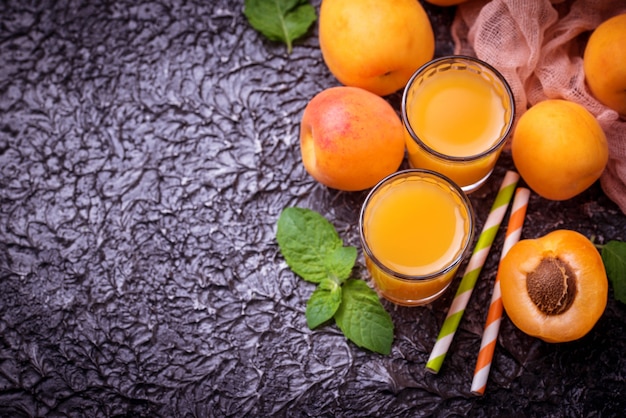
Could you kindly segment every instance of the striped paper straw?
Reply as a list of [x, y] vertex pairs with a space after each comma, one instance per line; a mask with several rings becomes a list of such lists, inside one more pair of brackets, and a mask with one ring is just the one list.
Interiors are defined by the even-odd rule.
[[[483, 395], [485, 391], [486, 386], [499, 331], [503, 309], [500, 287], [500, 282], [498, 276], [495, 277], [494, 287], [484, 330], [471, 388], [471, 392], [476, 395]], [[510, 215], [500, 260], [505, 256], [513, 245], [519, 241], [523, 226], [530, 194], [530, 190], [526, 188], [518, 188], [515, 194]]]
[[519, 178], [518, 174], [513, 171], [507, 171], [476, 244], [447, 315], [445, 319], [434, 347], [426, 364], [426, 370], [437, 374], [441, 367], [472, 292], [503, 218], [507, 210]]

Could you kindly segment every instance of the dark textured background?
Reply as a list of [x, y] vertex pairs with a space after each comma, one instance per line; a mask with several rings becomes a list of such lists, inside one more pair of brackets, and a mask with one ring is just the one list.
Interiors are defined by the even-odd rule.
[[[200, 0], [38, 1], [0, 1], [0, 416], [157, 417], [382, 416], [490, 416], [619, 417], [626, 408], [626, 306], [610, 297], [606, 312], [591, 333], [577, 342], [550, 345], [520, 333], [505, 317], [485, 397], [471, 396], [470, 384], [503, 237], [501, 230], [441, 372], [433, 376], [423, 370], [457, 283], [441, 300], [421, 308], [398, 308], [386, 303], [397, 329], [391, 356], [373, 354], [348, 343], [334, 325], [308, 331], [303, 310], [313, 287], [290, 272], [279, 253], [274, 236], [277, 217], [284, 206], [297, 205], [317, 210], [333, 222], [346, 243], [358, 246], [357, 215], [365, 194], [332, 191], [314, 182], [304, 171], [299, 157], [298, 124], [303, 107], [315, 93], [337, 83], [322, 63], [315, 28], [287, 55], [283, 45], [267, 41], [249, 27], [242, 13], [242, 2]], [[549, 202], [532, 195], [523, 237], [535, 237], [557, 228], [573, 228], [601, 243], [614, 239], [626, 240], [626, 218], [596, 185], [568, 202]], [[514, 166], [505, 153], [488, 185], [471, 196], [481, 226], [504, 172]], [[448, 30], [454, 10], [428, 6], [438, 39], [437, 56], [453, 52]], [[366, 277], [360, 250], [355, 276]], [[388, 97], [398, 110], [399, 94]]]

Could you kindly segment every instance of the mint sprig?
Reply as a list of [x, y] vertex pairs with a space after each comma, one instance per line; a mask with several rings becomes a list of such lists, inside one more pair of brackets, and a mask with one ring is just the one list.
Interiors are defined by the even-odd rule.
[[601, 256], [606, 270], [607, 276], [613, 287], [614, 293], [614, 298], [622, 303], [626, 303], [626, 242], [612, 240], [601, 246]]
[[245, 0], [244, 14], [252, 27], [273, 41], [281, 41], [286, 44], [288, 53], [292, 53], [293, 41], [305, 35], [312, 23], [316, 21], [317, 17], [315, 9], [308, 0]]
[[306, 311], [307, 324], [311, 330], [333, 319], [346, 337], [358, 346], [383, 354], [390, 354], [393, 339], [393, 323], [389, 314], [383, 307], [377, 294], [363, 280], [350, 278], [357, 256], [356, 247], [344, 246], [342, 241], [333, 225], [320, 214], [310, 209], [293, 207], [282, 210], [278, 220], [276, 237], [281, 253], [290, 268], [303, 279], [318, 285], [307, 302]]

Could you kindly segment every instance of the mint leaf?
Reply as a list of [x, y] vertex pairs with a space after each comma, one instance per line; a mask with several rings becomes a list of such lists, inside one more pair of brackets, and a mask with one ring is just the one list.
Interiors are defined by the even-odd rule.
[[343, 242], [341, 242], [341, 246], [336, 247], [333, 251], [328, 254], [325, 260], [330, 276], [339, 281], [339, 284], [343, 283], [349, 276], [356, 261], [357, 256], [357, 252], [356, 248], [351, 246], [345, 247], [343, 246]]
[[342, 302], [334, 317], [337, 324], [347, 338], [359, 346], [381, 354], [390, 354], [393, 338], [393, 323], [390, 316], [383, 307], [377, 294], [363, 280], [349, 279], [342, 285]]
[[314, 329], [321, 324], [333, 318], [342, 301], [342, 288], [337, 282], [331, 279], [323, 279], [320, 283], [307, 302], [306, 314], [307, 324], [310, 329]]
[[623, 303], [626, 303], [626, 242], [612, 240], [602, 246], [601, 256], [607, 273], [607, 276], [613, 287], [615, 299]]
[[273, 41], [281, 41], [287, 44], [288, 53], [291, 53], [293, 41], [304, 35], [312, 24], [317, 18], [315, 9], [308, 0], [245, 0], [244, 14], [252, 27]]
[[303, 208], [291, 207], [283, 210], [278, 219], [276, 237], [282, 254], [290, 268], [303, 279], [313, 283], [319, 283], [326, 278], [336, 279], [340, 283], [348, 278], [356, 261], [357, 252], [355, 247], [344, 247], [342, 241], [333, 225], [317, 212]]

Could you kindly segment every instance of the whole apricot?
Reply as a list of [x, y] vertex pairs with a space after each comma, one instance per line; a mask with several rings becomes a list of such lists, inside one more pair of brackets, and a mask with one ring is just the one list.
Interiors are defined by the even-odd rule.
[[552, 200], [564, 200], [574, 197], [588, 188], [601, 176], [608, 162], [608, 143], [604, 132], [595, 117], [584, 107], [574, 102], [558, 99], [539, 102], [526, 111], [519, 119], [514, 131], [511, 146], [513, 161], [518, 171], [529, 187], [542, 197]]
[[501, 260], [498, 272], [502, 297], [502, 303], [507, 315], [518, 328], [527, 334], [541, 339], [547, 342], [566, 342], [581, 338], [591, 330], [602, 315], [606, 307], [608, 295], [608, 280], [600, 253], [589, 239], [575, 231], [562, 229], [551, 232], [539, 238], [522, 240], [515, 244]]
[[418, 0], [323, 0], [320, 7], [319, 20], [319, 40], [323, 59], [331, 73], [344, 85], [360, 87], [382, 96], [388, 95], [404, 87], [415, 70], [433, 57], [435, 48], [434, 33], [428, 16]]
[[303, 163], [308, 173], [319, 182], [331, 188], [347, 191], [358, 191], [372, 187], [383, 178], [397, 170], [402, 162], [405, 152], [404, 129], [398, 114], [386, 100], [375, 94], [357, 87], [339, 86], [326, 89], [314, 96], [305, 107], [300, 124], [300, 144]]
[[626, 13], [613, 17], [601, 23], [592, 33], [586, 45], [583, 57], [583, 66], [588, 87], [596, 99], [605, 105], [615, 110], [622, 115], [626, 117]]

